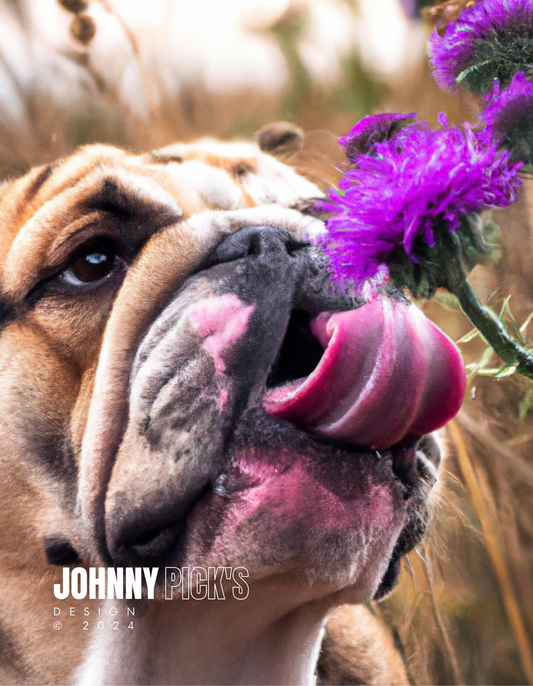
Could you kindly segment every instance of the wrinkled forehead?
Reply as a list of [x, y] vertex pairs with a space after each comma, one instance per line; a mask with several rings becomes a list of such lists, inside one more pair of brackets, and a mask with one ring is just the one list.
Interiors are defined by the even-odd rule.
[[[323, 195], [316, 186], [299, 175], [290, 167], [282, 163], [273, 157], [260, 151], [257, 145], [247, 142], [223, 142], [210, 139], [204, 139], [191, 144], [175, 144], [153, 152], [152, 156], [160, 163], [168, 163], [177, 162], [185, 172], [205, 168], [216, 169], [218, 174], [229, 177], [238, 187], [241, 199], [247, 206], [252, 205], [276, 203], [286, 207], [295, 207], [302, 199], [313, 198]], [[233, 206], [220, 209], [238, 209]]]
[[23, 178], [8, 185], [0, 195], [0, 262], [3, 266], [2, 290], [7, 296], [22, 297], [43, 267], [54, 269], [63, 257], [62, 246], [94, 225], [140, 234], [130, 238], [141, 241], [164, 227], [206, 210], [234, 210], [261, 205], [275, 204], [284, 207], [297, 207], [302, 200], [319, 197], [321, 193], [316, 186], [297, 174], [293, 169], [264, 153], [254, 143], [222, 142], [207, 139], [191, 144], [178, 144], [142, 155], [134, 155], [110, 146], [90, 146], [83, 148], [68, 159], [33, 170]]

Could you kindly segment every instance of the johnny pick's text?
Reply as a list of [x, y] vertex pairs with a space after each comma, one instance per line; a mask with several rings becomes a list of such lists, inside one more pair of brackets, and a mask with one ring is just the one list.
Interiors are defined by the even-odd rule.
[[[119, 568], [105, 567], [64, 567], [62, 584], [54, 583], [54, 596], [61, 601], [70, 598], [78, 600], [87, 599], [129, 600], [143, 598], [143, 586], [146, 590], [145, 599], [154, 599], [156, 585], [158, 580], [159, 568], [131, 567]], [[231, 582], [231, 596], [239, 601], [248, 598], [249, 588], [246, 578], [250, 575], [245, 567], [232, 568], [228, 567], [165, 567], [164, 592], [165, 600], [171, 600], [175, 597], [185, 600], [225, 600]]]

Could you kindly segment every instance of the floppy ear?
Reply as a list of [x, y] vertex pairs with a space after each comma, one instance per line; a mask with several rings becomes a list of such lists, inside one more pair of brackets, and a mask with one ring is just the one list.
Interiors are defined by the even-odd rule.
[[274, 156], [282, 158], [292, 155], [298, 152], [302, 149], [304, 141], [304, 133], [302, 129], [296, 125], [289, 122], [280, 121], [271, 123], [265, 126], [256, 133], [255, 138], [261, 150]]

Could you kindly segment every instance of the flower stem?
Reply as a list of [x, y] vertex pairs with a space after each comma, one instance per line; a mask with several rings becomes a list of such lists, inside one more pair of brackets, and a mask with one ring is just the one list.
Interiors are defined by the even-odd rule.
[[501, 320], [491, 309], [480, 304], [475, 293], [468, 282], [463, 268], [460, 262], [459, 254], [457, 250], [447, 251], [449, 257], [453, 258], [448, 262], [446, 273], [447, 281], [447, 289], [456, 296], [464, 313], [498, 355], [507, 363], [516, 366], [518, 372], [533, 380], [533, 350], [529, 350], [519, 344], [509, 333]]

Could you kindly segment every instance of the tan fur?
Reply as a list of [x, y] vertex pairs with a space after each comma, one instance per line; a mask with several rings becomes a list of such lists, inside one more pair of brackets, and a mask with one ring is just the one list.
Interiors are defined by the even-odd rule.
[[318, 683], [323, 685], [346, 684], [368, 684], [374, 686], [402, 686], [409, 683], [403, 661], [394, 644], [394, 640], [381, 621], [363, 605], [345, 605], [338, 608], [330, 615], [318, 665]]

